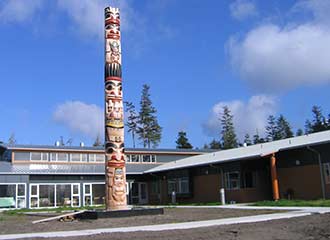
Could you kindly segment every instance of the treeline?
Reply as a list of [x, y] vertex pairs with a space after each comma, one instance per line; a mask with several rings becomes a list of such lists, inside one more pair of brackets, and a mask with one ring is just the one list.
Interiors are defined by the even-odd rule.
[[[219, 135], [220, 136], [219, 140], [214, 139], [209, 143], [203, 146], [204, 149], [230, 149], [245, 145], [250, 145], [274, 141], [307, 134], [328, 130], [330, 130], [330, 113], [326, 116], [323, 115], [322, 110], [320, 106], [312, 106], [312, 119], [307, 119], [305, 122], [305, 129], [297, 129], [296, 133], [294, 133], [291, 125], [282, 113], [279, 116], [269, 115], [267, 119], [267, 124], [265, 128], [265, 136], [260, 136], [257, 129], [255, 134], [251, 137], [247, 132], [244, 137], [243, 142], [239, 141], [236, 134], [233, 119], [234, 117], [228, 106], [224, 106], [221, 113], [220, 124], [221, 131]], [[178, 148], [194, 148], [189, 142], [186, 132], [179, 132], [176, 143]]]

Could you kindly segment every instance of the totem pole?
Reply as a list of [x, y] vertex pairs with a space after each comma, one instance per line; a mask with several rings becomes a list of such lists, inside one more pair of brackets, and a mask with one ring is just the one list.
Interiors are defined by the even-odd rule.
[[122, 89], [121, 53], [120, 34], [120, 14], [118, 8], [107, 7], [105, 10], [105, 148], [106, 160], [105, 164], [106, 182], [106, 210], [119, 210], [127, 208], [126, 191], [126, 174], [124, 150], [124, 127]]

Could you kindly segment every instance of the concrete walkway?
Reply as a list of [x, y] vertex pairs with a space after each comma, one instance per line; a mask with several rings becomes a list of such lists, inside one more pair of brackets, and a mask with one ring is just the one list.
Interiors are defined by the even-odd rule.
[[[234, 224], [247, 223], [253, 223], [273, 220], [307, 216], [316, 213], [326, 213], [330, 212], [330, 208], [314, 208], [306, 207], [302, 208], [291, 208], [296, 210], [294, 211], [283, 213], [278, 213], [259, 215], [242, 217], [219, 219], [213, 220], [199, 221], [179, 223], [155, 225], [139, 226], [130, 227], [110, 228], [84, 230], [68, 231], [50, 232], [30, 233], [16, 234], [0, 235], [0, 240], [30, 238], [43, 238], [58, 237], [62, 238], [67, 237], [81, 236], [85, 236], [104, 233], [125, 232], [148, 231], [162, 231], [166, 230], [189, 229], [196, 228], [217, 226]], [[239, 206], [235, 205], [230, 205], [230, 208], [251, 209], [270, 209], [270, 208], [260, 207]], [[194, 207], [205, 208], [205, 206], [196, 206]], [[285, 208], [271, 208], [272, 209], [276, 209], [280, 210]], [[180, 206], [181, 209], [184, 206]]]

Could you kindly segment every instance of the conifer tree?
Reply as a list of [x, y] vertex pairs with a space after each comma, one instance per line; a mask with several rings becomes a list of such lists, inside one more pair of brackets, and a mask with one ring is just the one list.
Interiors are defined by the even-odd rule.
[[233, 120], [233, 116], [227, 106], [224, 106], [223, 109], [223, 113], [221, 119], [220, 118], [222, 130], [221, 131], [221, 136], [223, 149], [228, 149], [235, 148], [239, 145], [238, 144], [234, 127]]
[[181, 149], [192, 149], [193, 147], [189, 142], [189, 140], [188, 140], [186, 132], [182, 131], [181, 131], [179, 132], [178, 133], [178, 137], [176, 141], [177, 146], [176, 147], [176, 148]]
[[100, 134], [97, 134], [96, 138], [93, 144], [94, 147], [102, 146], [103, 145], [101, 139]]
[[288, 138], [293, 137], [293, 133], [291, 127], [289, 123], [282, 114], [278, 117], [278, 118], [276, 122], [276, 138], [277, 140], [281, 139], [285, 139]]
[[279, 138], [279, 136], [277, 136], [277, 132], [276, 119], [273, 115], [269, 115], [268, 119], [267, 117], [266, 135], [267, 141], [271, 141], [278, 140]]
[[250, 136], [247, 132], [247, 134], [245, 134], [244, 138], [244, 142], [247, 146], [252, 145], [252, 142], [250, 138]]
[[8, 145], [11, 146], [15, 145], [17, 143], [16, 138], [14, 133], [11, 133], [11, 134], [8, 140]]
[[317, 106], [313, 106], [312, 109], [313, 117], [312, 121], [308, 120], [306, 120], [305, 127], [305, 131], [308, 135], [308, 133], [313, 133], [327, 130], [328, 128], [328, 123], [327, 119], [323, 116], [321, 107]]
[[296, 136], [302, 136], [304, 134], [302, 129], [300, 128], [299, 128], [296, 133]]
[[156, 147], [159, 143], [161, 139], [161, 135], [162, 129], [158, 123], [157, 117], [156, 114], [157, 113], [156, 109], [152, 106], [152, 102], [150, 98], [150, 92], [149, 94], [150, 86], [149, 86], [145, 84], [143, 86], [141, 99], [140, 104], [140, 108], [138, 124], [137, 133], [145, 148], [147, 147], [150, 148], [151, 146]]
[[221, 149], [222, 148], [221, 143], [221, 142], [214, 139], [210, 142], [209, 147], [211, 149]]
[[135, 137], [138, 130], [138, 124], [139, 116], [136, 111], [135, 108], [134, 104], [131, 102], [124, 102], [126, 106], [126, 112], [128, 112], [128, 116], [127, 120], [126, 125], [128, 128], [128, 132], [130, 132], [132, 137], [133, 148], [135, 148]]
[[265, 143], [265, 142], [264, 138], [262, 138], [259, 136], [258, 129], [256, 129], [256, 133], [253, 137], [253, 144], [256, 144]]

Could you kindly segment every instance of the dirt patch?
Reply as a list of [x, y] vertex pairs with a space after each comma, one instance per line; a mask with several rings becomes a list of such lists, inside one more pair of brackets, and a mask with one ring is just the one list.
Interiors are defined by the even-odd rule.
[[274, 210], [250, 210], [228, 209], [207, 208], [203, 209], [193, 208], [166, 208], [163, 215], [138, 216], [134, 217], [87, 220], [68, 222], [64, 222], [54, 221], [35, 224], [31, 222], [42, 218], [43, 217], [23, 215], [7, 215], [3, 213], [0, 213], [0, 234], [23, 233], [40, 232], [63, 231], [89, 229], [133, 226], [150, 225], [154, 224], [175, 223], [184, 222], [205, 220], [235, 217], [274, 213]]
[[[213, 240], [292, 240], [330, 240], [330, 214], [315, 214], [310, 216], [270, 221], [266, 222], [221, 226], [217, 227], [201, 228], [186, 230], [165, 231], [157, 232], [145, 232], [123, 233], [117, 233], [93, 235], [93, 240], [104, 240], [108, 239], [115, 240], [150, 240], [163, 240], [168, 239], [175, 240], [179, 240], [183, 239], [188, 240], [198, 240], [202, 239]], [[91, 239], [91, 235], [84, 237], [78, 237], [64, 238], [70, 240], [84, 240]]]

